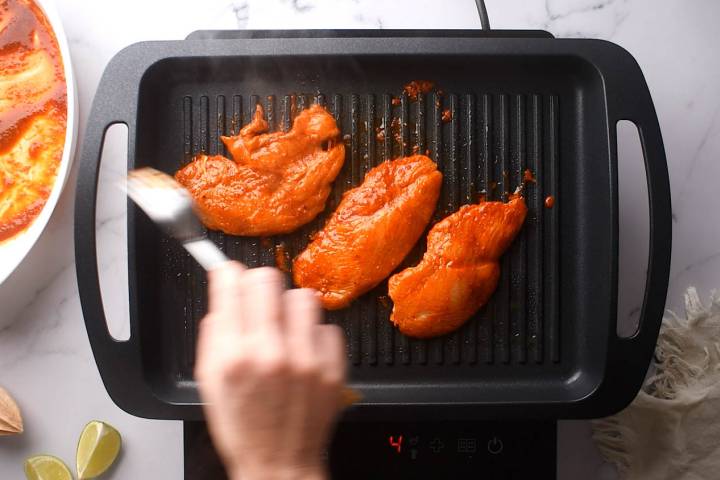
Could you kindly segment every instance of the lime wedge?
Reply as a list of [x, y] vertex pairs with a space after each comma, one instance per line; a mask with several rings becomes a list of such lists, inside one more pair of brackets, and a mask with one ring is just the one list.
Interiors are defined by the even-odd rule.
[[26, 459], [24, 465], [24, 471], [28, 480], [73, 480], [72, 474], [67, 466], [61, 460], [56, 457], [48, 455], [38, 455]]
[[91, 479], [97, 477], [108, 469], [116, 459], [121, 446], [121, 437], [117, 430], [109, 424], [99, 421], [92, 421], [86, 425], [81, 434], [77, 450], [76, 461], [78, 476], [79, 480]]

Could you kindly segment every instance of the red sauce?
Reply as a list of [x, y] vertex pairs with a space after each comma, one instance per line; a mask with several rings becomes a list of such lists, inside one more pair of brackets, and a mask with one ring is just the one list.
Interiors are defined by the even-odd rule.
[[520, 191], [517, 191], [510, 194], [509, 194], [508, 198], [510, 201], [518, 199], [523, 198], [522, 192], [521, 194]]
[[546, 208], [553, 208], [553, 207], [555, 203], [555, 197], [551, 195], [546, 197], [544, 203]]
[[297, 114], [290, 131], [267, 133], [269, 127], [264, 118], [262, 106], [258, 103], [252, 121], [241, 129], [239, 135], [221, 138], [232, 157], [199, 155], [177, 172], [175, 177], [189, 192], [194, 199], [202, 221], [208, 228], [234, 235], [251, 236], [270, 236], [290, 232], [309, 222], [325, 209], [325, 203], [331, 191], [331, 185], [344, 163], [345, 147], [339, 140], [340, 131], [333, 116], [317, 103]]
[[442, 114], [441, 118], [444, 123], [446, 123], [450, 122], [452, 118], [452, 114], [450, 110], [449, 109], [445, 109], [442, 113]]
[[293, 95], [290, 96], [290, 113], [291, 119], [294, 119], [297, 115], [297, 96], [293, 94]]
[[356, 298], [372, 289], [385, 279], [402, 261], [423, 233], [435, 209], [442, 184], [442, 176], [434, 162], [429, 158], [419, 155], [388, 160], [369, 170], [361, 184], [345, 192], [341, 201], [323, 228], [305, 250], [293, 259], [293, 278], [296, 285], [315, 289], [322, 293], [321, 302], [325, 308], [332, 310], [344, 308]]
[[388, 281], [388, 293], [394, 305], [390, 320], [403, 334], [417, 338], [428, 338], [443, 335], [457, 329], [486, 303], [496, 289], [501, 268], [500, 259], [522, 227], [527, 213], [524, 200], [521, 196], [506, 203], [496, 201], [464, 206], [434, 225], [427, 235], [426, 250], [419, 263], [390, 277]]
[[290, 272], [289, 259], [284, 243], [280, 243], [275, 246], [275, 259], [276, 265], [278, 269], [284, 272]]
[[536, 183], [536, 179], [530, 169], [526, 169], [524, 172], [523, 177], [523, 182], [529, 182]]
[[377, 127], [376, 130], [376, 140], [379, 142], [383, 142], [385, 139], [385, 131], [383, 127]]
[[413, 80], [404, 86], [404, 91], [412, 101], [416, 101], [419, 94], [425, 94], [431, 91], [435, 86], [434, 82], [426, 80]]
[[402, 103], [401, 102], [400, 98], [396, 97], [393, 97], [391, 101], [391, 104], [394, 106], [398, 106]]
[[395, 117], [392, 121], [390, 127], [393, 137], [397, 143], [401, 143], [402, 139], [400, 131], [401, 122], [399, 118]]
[[38, 6], [30, 0], [0, 0], [0, 241], [10, 238], [29, 226], [43, 208], [52, 190], [64, 149], [67, 110], [66, 87], [63, 67], [59, 46], [48, 21]]

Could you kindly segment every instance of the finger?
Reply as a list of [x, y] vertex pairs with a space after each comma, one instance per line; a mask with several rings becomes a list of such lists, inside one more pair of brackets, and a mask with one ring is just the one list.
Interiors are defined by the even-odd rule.
[[310, 289], [294, 289], [286, 291], [283, 295], [283, 310], [286, 338], [287, 357], [290, 364], [292, 374], [289, 393], [292, 399], [288, 407], [286, 435], [284, 440], [287, 449], [291, 451], [299, 445], [303, 445], [308, 443], [306, 438], [307, 424], [313, 421], [313, 417], [307, 413], [319, 408], [314, 399], [314, 395], [317, 391], [317, 381], [320, 377], [319, 362], [315, 344], [314, 327], [320, 321], [321, 311], [319, 303]]
[[229, 261], [208, 272], [208, 276], [209, 284], [208, 288], [209, 312], [227, 312], [238, 313], [242, 310], [241, 297], [242, 276], [246, 270], [242, 264], [233, 261]]
[[246, 269], [241, 263], [229, 261], [208, 272], [208, 313], [200, 323], [199, 327], [197, 349], [197, 364], [206, 363], [214, 357], [217, 358], [220, 344], [228, 342], [237, 343], [241, 339], [242, 325], [242, 276]]
[[312, 289], [293, 289], [285, 292], [283, 296], [283, 311], [288, 351], [292, 360], [298, 363], [298, 368], [302, 370], [309, 370], [314, 368], [318, 362], [314, 334], [314, 327], [320, 323], [322, 315], [321, 307]]
[[236, 357], [242, 348], [243, 333], [237, 321], [223, 319], [220, 314], [211, 313], [205, 316], [199, 324], [196, 351], [196, 369], [204, 369], [211, 373], [218, 366]]
[[327, 382], [340, 385], [345, 383], [347, 371], [347, 360], [344, 334], [338, 326], [334, 325], [319, 325], [314, 328], [315, 343], [321, 365], [321, 370], [323, 373], [323, 377]]
[[199, 382], [206, 379], [205, 378], [209, 370], [208, 363], [211, 358], [210, 352], [212, 352], [213, 334], [212, 328], [213, 326], [213, 320], [208, 314], [200, 323], [198, 330], [196, 353], [196, 360], [194, 370], [195, 379]]
[[263, 337], [262, 341], [275, 341], [281, 336], [281, 313], [282, 307], [281, 298], [284, 288], [284, 278], [279, 270], [268, 267], [248, 269], [242, 278], [243, 321], [245, 330], [248, 334]]

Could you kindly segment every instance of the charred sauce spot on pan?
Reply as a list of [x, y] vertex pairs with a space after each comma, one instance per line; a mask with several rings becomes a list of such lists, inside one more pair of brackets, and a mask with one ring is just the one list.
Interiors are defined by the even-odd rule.
[[525, 169], [524, 173], [523, 174], [523, 182], [528, 183], [536, 183], [536, 179], [530, 169]]
[[386, 295], [381, 295], [378, 297], [378, 301], [384, 308], [389, 309], [391, 308], [391, 303], [390, 298]]
[[376, 140], [379, 142], [384, 142], [385, 138], [385, 132], [383, 128], [379, 127], [377, 127], [376, 130]]
[[295, 94], [291, 94], [293, 95], [290, 95], [290, 115], [291, 119], [294, 119], [297, 115], [297, 97]]
[[391, 132], [393, 136], [393, 137], [397, 143], [401, 143], [402, 141], [400, 129], [401, 125], [401, 121], [400, 118], [396, 117], [392, 120], [390, 127]]
[[434, 81], [424, 80], [413, 80], [406, 84], [403, 88], [404, 91], [412, 101], [416, 101], [419, 94], [425, 94], [431, 92], [435, 85]]
[[375, 128], [376, 141], [380, 142], [384, 142], [385, 138], [385, 119], [381, 117], [379, 125]]
[[276, 244], [274, 248], [275, 258], [275, 262], [278, 269], [286, 273], [290, 272], [289, 256], [284, 243], [280, 242], [281, 243]]
[[268, 249], [272, 247], [273, 246], [273, 242], [271, 238], [267, 237], [261, 237], [260, 242], [262, 248]]

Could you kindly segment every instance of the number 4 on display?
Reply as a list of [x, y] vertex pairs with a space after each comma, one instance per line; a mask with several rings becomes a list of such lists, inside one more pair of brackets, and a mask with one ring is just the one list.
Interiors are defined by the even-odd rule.
[[404, 437], [401, 435], [397, 437], [397, 441], [394, 436], [390, 436], [389, 438], [389, 442], [390, 446], [396, 450], [398, 454], [401, 453], [403, 438]]

